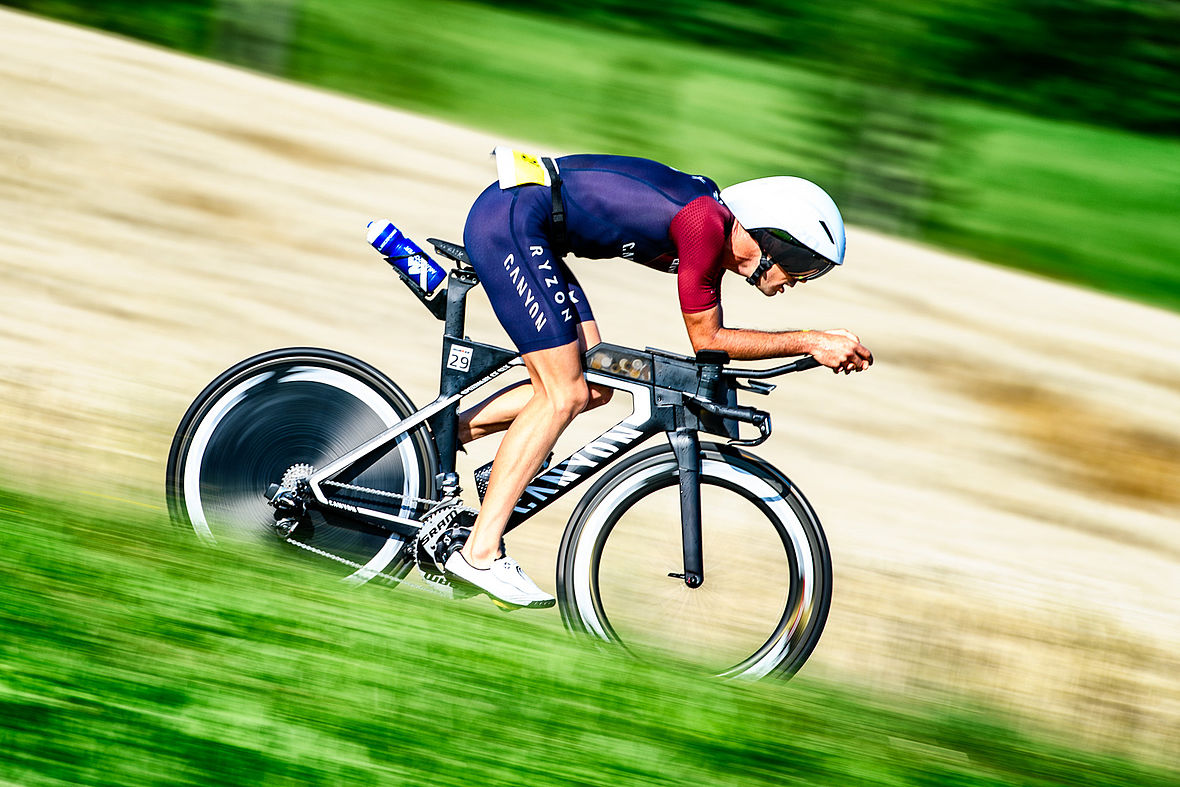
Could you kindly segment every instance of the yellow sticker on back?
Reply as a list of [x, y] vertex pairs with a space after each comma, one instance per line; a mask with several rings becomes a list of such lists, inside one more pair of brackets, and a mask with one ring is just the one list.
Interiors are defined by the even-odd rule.
[[550, 185], [549, 175], [540, 157], [527, 153], [515, 150], [502, 146], [498, 146], [493, 150], [496, 160], [500, 189], [505, 189], [527, 184]]

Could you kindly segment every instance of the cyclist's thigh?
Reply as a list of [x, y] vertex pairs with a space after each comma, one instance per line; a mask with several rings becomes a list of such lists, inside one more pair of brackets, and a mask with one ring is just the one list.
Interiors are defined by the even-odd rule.
[[578, 326], [578, 337], [580, 350], [584, 353], [591, 347], [593, 347], [601, 341], [601, 336], [595, 320], [591, 319], [580, 322]]
[[563, 260], [558, 261], [559, 268], [569, 285], [569, 301], [573, 304], [577, 320], [582, 323], [595, 321], [591, 307], [580, 284], [572, 271]]
[[568, 280], [568, 269], [552, 252], [547, 234], [552, 206], [548, 188], [538, 186], [523, 186], [503, 191], [494, 183], [474, 202], [463, 233], [467, 252], [500, 321], [521, 354], [570, 344], [578, 339], [577, 325], [584, 314], [592, 316], [581, 288]]

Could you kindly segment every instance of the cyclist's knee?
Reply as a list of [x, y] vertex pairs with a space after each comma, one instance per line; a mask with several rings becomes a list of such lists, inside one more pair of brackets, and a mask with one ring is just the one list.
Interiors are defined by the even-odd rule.
[[557, 416], [568, 422], [586, 409], [591, 399], [591, 393], [584, 380], [577, 380], [548, 392], [548, 397], [552, 408]]

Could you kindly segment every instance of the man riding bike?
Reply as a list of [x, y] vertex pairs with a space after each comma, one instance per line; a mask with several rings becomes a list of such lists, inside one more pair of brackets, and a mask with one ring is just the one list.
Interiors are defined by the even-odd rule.
[[568, 253], [591, 259], [621, 257], [676, 275], [682, 315], [694, 350], [719, 350], [740, 361], [808, 354], [835, 372], [863, 371], [872, 363], [872, 355], [850, 331], [768, 331], [726, 327], [720, 302], [721, 274], [734, 271], [769, 297], [824, 274], [844, 262], [845, 240], [843, 221], [833, 200], [815, 184], [794, 177], [773, 177], [743, 182], [721, 190], [707, 177], [687, 174], [648, 159], [608, 155], [573, 155], [551, 160], [496, 148], [500, 178], [475, 199], [463, 232], [466, 250], [499, 320], [520, 352], [530, 379], [493, 396], [460, 415], [461, 443], [507, 429], [497, 453], [480, 512], [466, 544], [448, 559], [445, 570], [503, 603], [515, 606], [546, 607], [554, 603], [502, 549], [502, 534], [514, 506], [568, 424], [579, 413], [609, 401], [611, 390], [586, 383], [582, 365], [585, 351], [601, 340], [587, 297], [562, 258]]

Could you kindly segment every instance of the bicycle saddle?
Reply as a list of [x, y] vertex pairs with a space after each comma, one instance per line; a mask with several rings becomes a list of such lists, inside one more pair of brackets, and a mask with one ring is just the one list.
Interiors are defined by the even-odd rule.
[[471, 262], [463, 246], [449, 242], [434, 238], [427, 238], [427, 241], [432, 244], [438, 253], [452, 260], [471, 267]]

